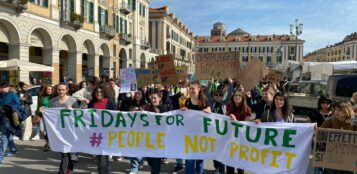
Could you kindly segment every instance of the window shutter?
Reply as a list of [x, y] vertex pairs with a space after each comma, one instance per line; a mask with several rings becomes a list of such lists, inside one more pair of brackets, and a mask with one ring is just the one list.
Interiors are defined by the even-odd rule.
[[43, 6], [47, 8], [48, 8], [48, 0], [44, 0], [43, 2]]
[[105, 10], [105, 25], [108, 25], [108, 10]]
[[89, 22], [92, 23], [93, 23], [93, 18], [94, 10], [93, 6], [94, 6], [93, 2], [90, 2], [89, 5]]
[[85, 1], [86, 0], [81, 0], [81, 14], [84, 18], [85, 14], [84, 7]]
[[123, 19], [124, 18], [120, 17], [120, 33], [123, 33]]
[[112, 13], [112, 24], [113, 28], [116, 28], [115, 21], [115, 13]]
[[70, 9], [72, 15], [74, 12], [74, 0], [70, 0]]
[[119, 33], [119, 16], [116, 16], [116, 24], [115, 22], [116, 26], [116, 32]]
[[136, 9], [136, 0], [132, 0], [132, 10], [135, 11]]
[[101, 18], [101, 7], [98, 7], [98, 23], [100, 27], [102, 25]]
[[127, 20], [125, 20], [124, 27], [124, 33], [127, 34]]

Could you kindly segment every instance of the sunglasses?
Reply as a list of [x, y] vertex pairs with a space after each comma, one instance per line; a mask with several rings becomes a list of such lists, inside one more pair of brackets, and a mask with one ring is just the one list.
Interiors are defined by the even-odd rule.
[[215, 96], [223, 97], [223, 94], [215, 94]]

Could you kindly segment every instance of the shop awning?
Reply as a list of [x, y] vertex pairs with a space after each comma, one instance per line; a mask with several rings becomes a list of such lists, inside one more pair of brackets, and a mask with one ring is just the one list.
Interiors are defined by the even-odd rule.
[[0, 61], [0, 70], [6, 71], [11, 70], [31, 71], [34, 72], [53, 72], [54, 70], [54, 68], [53, 67], [44, 65], [21, 60], [17, 59], [10, 59], [12, 60], [8, 60]]

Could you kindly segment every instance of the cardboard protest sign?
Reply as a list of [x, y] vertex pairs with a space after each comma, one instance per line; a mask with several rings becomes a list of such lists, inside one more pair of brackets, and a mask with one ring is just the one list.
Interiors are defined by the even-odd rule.
[[137, 68], [136, 70], [135, 68], [135, 72], [137, 79], [138, 87], [146, 86], [149, 85], [153, 84], [153, 77], [152, 73], [150, 69]]
[[198, 80], [211, 80], [212, 78], [217, 79], [223, 79], [227, 77], [236, 78], [238, 73], [237, 69], [239, 69], [239, 52], [210, 52], [208, 53], [196, 53], [195, 56], [195, 73]]
[[50, 143], [53, 151], [65, 153], [80, 152], [98, 155], [109, 155], [135, 157], [145, 157], [212, 160], [217, 160], [226, 165], [251, 171], [256, 173], [279, 174], [283, 173], [296, 174], [305, 174], [307, 169], [313, 133], [313, 123], [263, 123], [258, 125], [253, 122], [244, 122], [234, 121], [226, 116], [214, 113], [207, 114], [201, 111], [189, 110], [184, 111], [176, 110], [164, 113], [138, 112], [125, 112], [109, 110], [50, 108], [46, 108], [44, 112], [45, 122]]
[[314, 154], [313, 167], [320, 167], [340, 170], [353, 172], [357, 171], [357, 132], [353, 131], [340, 130], [336, 129], [329, 129], [317, 128], [317, 135], [315, 144], [314, 149]]
[[153, 63], [149, 65], [150, 71], [151, 69], [153, 83], [156, 84], [161, 83], [160, 75], [159, 72], [158, 68], [157, 63], [156, 61], [153, 61]]
[[248, 91], [255, 87], [260, 81], [261, 80], [268, 74], [269, 70], [259, 59], [255, 58], [254, 58], [252, 59], [251, 59], [241, 72], [240, 72], [238, 76], [238, 80], [241, 85], [243, 85], [244, 89]]
[[129, 68], [120, 69], [120, 78], [121, 82], [120, 93], [124, 93], [136, 91], [138, 87], [135, 73], [135, 69], [133, 67], [129, 67]]
[[163, 55], [156, 57], [156, 60], [160, 76], [161, 84], [164, 85], [174, 85], [179, 84], [179, 79], [178, 79], [174, 63], [174, 60], [172, 56], [170, 55]]
[[176, 66], [176, 72], [180, 81], [186, 81], [188, 77], [188, 67], [186, 66]]
[[284, 80], [284, 73], [281, 71], [273, 69], [269, 69], [269, 72], [267, 76], [267, 80], [274, 82], [279, 81], [277, 82], [282, 81]]

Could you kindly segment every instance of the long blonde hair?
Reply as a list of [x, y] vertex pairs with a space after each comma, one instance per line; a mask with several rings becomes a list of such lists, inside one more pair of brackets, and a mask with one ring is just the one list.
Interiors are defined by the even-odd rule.
[[355, 114], [353, 110], [352, 106], [350, 102], [340, 102], [336, 103], [335, 107], [341, 109], [342, 111], [343, 112], [344, 112], [346, 119], [347, 120], [352, 120]]

